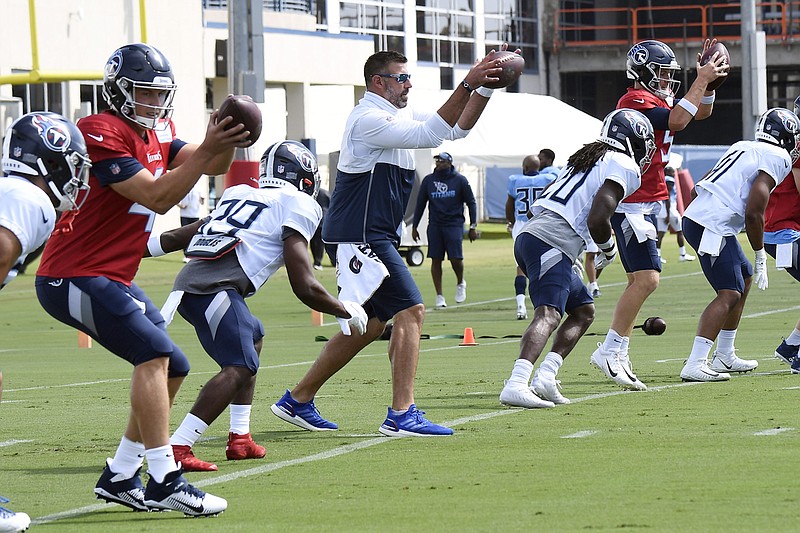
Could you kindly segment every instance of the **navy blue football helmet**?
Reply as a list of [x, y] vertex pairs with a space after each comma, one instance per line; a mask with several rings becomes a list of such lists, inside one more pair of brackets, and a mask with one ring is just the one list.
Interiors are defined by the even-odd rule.
[[314, 155], [308, 148], [298, 141], [288, 140], [271, 145], [263, 154], [259, 165], [259, 188], [291, 186], [316, 198], [320, 185], [320, 179], [317, 162]]
[[680, 81], [674, 78], [681, 69], [671, 48], [662, 42], [654, 40], [646, 40], [636, 44], [627, 52], [626, 72], [628, 78], [637, 81], [647, 90], [664, 100], [675, 96], [680, 85]]
[[[147, 129], [155, 129], [161, 120], [171, 117], [173, 110], [172, 102], [177, 88], [169, 61], [158, 49], [146, 44], [138, 43], [124, 46], [116, 50], [108, 60], [105, 66], [104, 74], [103, 95], [108, 105], [123, 117]], [[137, 101], [136, 91], [145, 89], [159, 91], [159, 105], [145, 104]], [[137, 105], [144, 114], [137, 114]]]
[[649, 120], [640, 111], [624, 108], [613, 111], [606, 116], [601, 127], [601, 132], [598, 140], [632, 157], [644, 173], [649, 166], [656, 149], [653, 127]]
[[760, 141], [766, 142], [780, 147], [784, 149], [789, 153], [793, 163], [797, 160], [800, 155], [800, 119], [793, 113], [787, 109], [781, 108], [772, 108], [761, 115], [756, 126], [755, 138]]
[[[2, 169], [4, 173], [20, 176], [41, 176], [46, 182], [59, 204], [55, 206], [58, 211], [65, 211], [79, 208], [88, 195], [88, 176], [91, 165], [84, 138], [77, 126], [63, 116], [50, 112], [33, 112], [22, 116], [10, 125], [4, 138], [2, 154]], [[78, 196], [81, 191], [85, 192], [78, 204]]]

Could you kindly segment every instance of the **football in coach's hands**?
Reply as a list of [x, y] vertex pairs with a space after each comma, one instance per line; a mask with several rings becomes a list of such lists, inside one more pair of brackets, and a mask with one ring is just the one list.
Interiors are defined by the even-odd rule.
[[496, 82], [491, 82], [484, 84], [485, 88], [498, 89], [507, 87], [515, 82], [521, 76], [525, 63], [524, 58], [520, 55], [510, 51], [495, 51], [493, 54], [493, 59], [499, 59], [498, 67], [502, 68], [502, 72], [497, 76], [500, 79]]
[[[726, 72], [730, 71], [731, 60], [730, 55], [726, 47], [721, 42], [717, 42], [709, 47], [707, 51], [701, 56], [699, 63], [702, 66], [708, 63], [716, 52], [719, 52], [720, 56], [724, 58], [724, 64], [726, 67]], [[721, 76], [707, 85], [707, 90], [712, 91], [719, 87], [727, 78], [727, 76]]]
[[246, 130], [250, 132], [248, 139], [251, 143], [255, 143], [260, 136], [262, 128], [262, 118], [261, 111], [258, 106], [250, 96], [244, 95], [229, 95], [224, 99], [219, 108], [218, 113], [217, 120], [220, 121], [229, 116], [233, 117], [233, 121], [227, 129], [238, 124], [244, 124]]

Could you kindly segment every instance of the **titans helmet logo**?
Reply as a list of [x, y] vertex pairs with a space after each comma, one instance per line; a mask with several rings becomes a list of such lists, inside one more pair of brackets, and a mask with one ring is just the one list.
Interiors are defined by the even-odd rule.
[[636, 45], [629, 51], [628, 56], [635, 64], [640, 65], [644, 65], [647, 61], [649, 57], [649, 53], [646, 47], [640, 45]]
[[309, 150], [291, 143], [287, 143], [285, 146], [295, 157], [303, 169], [309, 172], [313, 172], [317, 169], [314, 157]]
[[123, 60], [121, 51], [116, 51], [112, 56], [107, 62], [105, 68], [105, 73], [108, 79], [115, 79], [121, 68]]
[[42, 140], [47, 148], [53, 151], [65, 153], [71, 142], [71, 134], [62, 123], [55, 121], [44, 115], [37, 114], [31, 118], [32, 123], [37, 129]]

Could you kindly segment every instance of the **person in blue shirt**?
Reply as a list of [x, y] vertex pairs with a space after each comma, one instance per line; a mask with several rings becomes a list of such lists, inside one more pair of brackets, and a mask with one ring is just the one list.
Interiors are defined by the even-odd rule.
[[[507, 190], [508, 194], [505, 208], [506, 218], [512, 233], [512, 237], [515, 241], [522, 225], [529, 219], [529, 211], [533, 203], [547, 186], [554, 181], [558, 174], [557, 168], [555, 173], [549, 172], [541, 173], [539, 169], [541, 160], [540, 156], [530, 155], [525, 157], [522, 163], [523, 173], [509, 176]], [[517, 310], [516, 316], [518, 320], [526, 320], [528, 317], [525, 302], [525, 296], [528, 280], [525, 273], [517, 265], [514, 283], [516, 296]], [[545, 161], [549, 161], [548, 168], [552, 169], [552, 157], [545, 154]], [[552, 151], [544, 149], [551, 153]]]
[[419, 241], [418, 227], [427, 204], [429, 213], [429, 222], [427, 227], [428, 245], [427, 257], [431, 259], [431, 273], [436, 294], [436, 308], [446, 308], [446, 301], [442, 288], [442, 265], [446, 251], [457, 280], [455, 299], [456, 303], [462, 303], [466, 298], [466, 283], [464, 279], [463, 246], [464, 204], [468, 206], [470, 222], [468, 235], [471, 243], [477, 238], [477, 204], [472, 190], [466, 177], [454, 170], [452, 156], [446, 152], [442, 152], [434, 157], [435, 163], [434, 171], [423, 179], [418, 195], [412, 226], [412, 239]]

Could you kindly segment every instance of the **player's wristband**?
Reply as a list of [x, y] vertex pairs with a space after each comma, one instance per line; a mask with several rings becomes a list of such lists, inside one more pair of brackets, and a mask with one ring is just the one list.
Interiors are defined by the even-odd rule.
[[147, 242], [147, 247], [151, 257], [157, 257], [162, 256], [166, 254], [161, 245], [160, 238], [160, 234], [155, 235], [151, 235]]
[[465, 78], [461, 83], [461, 86], [466, 89], [468, 93], [471, 93], [473, 91], [473, 87], [470, 86], [468, 82], [467, 82]]
[[471, 224], [469, 227], [469, 229], [473, 230], [477, 228], [477, 224]]
[[701, 104], [710, 105], [708, 104], [713, 104], [715, 100], [715, 91], [714, 93], [713, 90], [711, 95], [705, 95], [701, 97], [700, 102]]
[[606, 242], [601, 244], [597, 244], [598, 248], [605, 253], [613, 250], [615, 246], [614, 239], [612, 235]]
[[490, 98], [492, 95], [494, 91], [494, 89], [488, 88], [483, 86], [476, 88], [475, 92], [481, 96], [486, 98]]
[[693, 117], [697, 114], [698, 109], [693, 103], [689, 101], [682, 97], [676, 104], [683, 108]]

